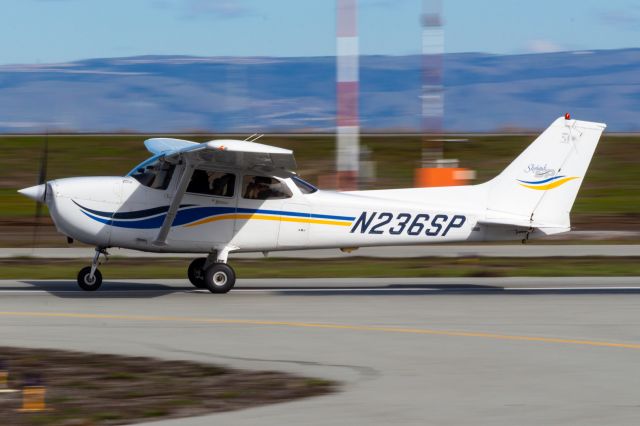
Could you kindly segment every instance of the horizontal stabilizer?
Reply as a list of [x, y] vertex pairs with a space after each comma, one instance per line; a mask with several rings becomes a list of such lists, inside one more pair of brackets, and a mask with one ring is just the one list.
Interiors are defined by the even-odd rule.
[[482, 225], [496, 225], [513, 226], [527, 228], [558, 228], [565, 229], [568, 227], [563, 224], [553, 224], [532, 222], [525, 218], [491, 218], [489, 219], [483, 219], [477, 222]]

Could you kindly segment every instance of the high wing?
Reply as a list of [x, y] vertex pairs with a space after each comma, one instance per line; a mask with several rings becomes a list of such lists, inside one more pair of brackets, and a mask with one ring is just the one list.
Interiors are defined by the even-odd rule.
[[252, 142], [227, 139], [198, 143], [176, 139], [164, 138], [156, 138], [145, 141], [145, 147], [154, 154], [159, 154], [168, 160], [184, 161], [185, 165], [179, 178], [179, 182], [173, 195], [171, 204], [154, 244], [159, 245], [166, 245], [166, 239], [195, 167], [206, 165], [221, 165], [236, 168], [261, 170], [268, 173], [293, 172], [296, 168], [295, 159], [291, 150], [271, 146]]
[[177, 151], [194, 145], [198, 145], [198, 143], [180, 139], [168, 138], [150, 138], [152, 139], [145, 140], [144, 144], [148, 151], [154, 154], [163, 154]]
[[271, 146], [252, 142], [227, 139], [198, 143], [179, 139], [165, 138], [153, 138], [145, 141], [146, 149], [155, 154], [161, 154], [166, 158], [182, 158], [196, 165], [215, 164], [247, 169], [258, 168], [273, 171], [284, 170], [293, 172], [296, 168], [296, 163], [291, 150]]

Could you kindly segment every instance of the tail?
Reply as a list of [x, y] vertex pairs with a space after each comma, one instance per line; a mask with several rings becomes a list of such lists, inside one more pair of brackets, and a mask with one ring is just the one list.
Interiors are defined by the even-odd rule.
[[557, 118], [548, 128], [498, 176], [486, 183], [488, 190], [486, 223], [525, 226], [533, 228], [557, 228], [557, 232], [569, 231], [570, 225], [569, 215], [600, 137], [607, 125], [600, 123], [573, 120], [568, 117]]

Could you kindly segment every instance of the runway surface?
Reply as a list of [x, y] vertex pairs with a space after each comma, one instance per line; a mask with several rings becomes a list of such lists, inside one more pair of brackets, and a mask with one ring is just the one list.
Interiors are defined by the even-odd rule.
[[[600, 256], [608, 257], [623, 256], [640, 256], [640, 244], [597, 244], [575, 245], [553, 244], [549, 245], [534, 243], [530, 244], [495, 245], [479, 244], [372, 247], [361, 248], [350, 253], [344, 253], [337, 249], [282, 251], [269, 252], [269, 257], [286, 258], [323, 258], [368, 257], [391, 258], [424, 257], [565, 257]], [[0, 258], [24, 257], [59, 258], [91, 258], [94, 253], [93, 248], [83, 247], [62, 247], [60, 248], [0, 248]], [[124, 249], [113, 248], [108, 250], [113, 256], [128, 257], [176, 257], [193, 258], [194, 254], [183, 254], [169, 253], [163, 254], [143, 252]], [[245, 259], [250, 258], [263, 258], [263, 253], [231, 253], [231, 258]]]
[[0, 280], [0, 337], [3, 345], [66, 349], [217, 363], [242, 368], [275, 369], [341, 381], [341, 391], [327, 396], [271, 406], [176, 421], [156, 422], [165, 425], [342, 424], [561, 425], [638, 425], [640, 415], [640, 277], [621, 278], [534, 278], [239, 280], [235, 290], [225, 296], [194, 289], [181, 280], [107, 280], [100, 291], [93, 293], [78, 292], [72, 280]]

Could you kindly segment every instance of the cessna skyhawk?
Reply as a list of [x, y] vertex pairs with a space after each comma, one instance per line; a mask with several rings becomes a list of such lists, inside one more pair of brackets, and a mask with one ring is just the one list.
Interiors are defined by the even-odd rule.
[[177, 139], [156, 138], [145, 141], [145, 146], [153, 155], [125, 176], [103, 177], [77, 177], [54, 180], [18, 191], [36, 201], [46, 203], [58, 231], [68, 237], [96, 247], [92, 264], [79, 271], [77, 282], [82, 289], [91, 291], [100, 288], [103, 277], [97, 268], [108, 247], [119, 247], [149, 252], [207, 254], [194, 260], [188, 268], [188, 278], [193, 285], [217, 293], [227, 293], [236, 282], [235, 272], [227, 262], [229, 253], [336, 248], [346, 249], [369, 246], [394, 246], [467, 241], [522, 240], [570, 231], [570, 212], [605, 124], [574, 120], [567, 115], [555, 121], [499, 175], [486, 183], [466, 186], [337, 192], [318, 189], [298, 176], [292, 151], [248, 141], [216, 140], [200, 143]]

